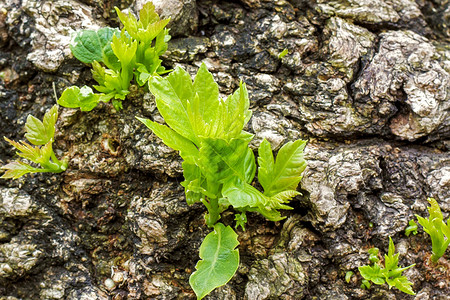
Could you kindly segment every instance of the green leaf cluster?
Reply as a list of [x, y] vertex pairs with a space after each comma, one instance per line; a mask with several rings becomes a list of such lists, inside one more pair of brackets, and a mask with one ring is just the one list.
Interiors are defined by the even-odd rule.
[[130, 92], [130, 85], [134, 82], [141, 86], [145, 85], [149, 79], [156, 74], [162, 74], [169, 72], [162, 66], [160, 57], [167, 49], [170, 36], [165, 28], [170, 19], [160, 20], [153, 4], [149, 1], [141, 8], [139, 21], [132, 15], [123, 14], [116, 6], [116, 11], [124, 27], [122, 31], [110, 28], [102, 28], [97, 31], [91, 30], [80, 31], [74, 35], [70, 48], [75, 57], [85, 63], [92, 64], [92, 72], [94, 80], [99, 83], [93, 87], [100, 93], [96, 95], [87, 85], [81, 88], [71, 87], [65, 90], [57, 102], [64, 107], [79, 108], [83, 111], [89, 111], [96, 107], [100, 101], [105, 102], [111, 101], [117, 110], [122, 109], [122, 102]]
[[419, 224], [423, 226], [424, 231], [430, 235], [432, 242], [432, 253], [431, 260], [435, 263], [443, 256], [450, 243], [450, 218], [447, 219], [447, 223], [444, 222], [442, 213], [440, 208], [437, 202], [434, 198], [429, 198], [427, 199], [430, 204], [431, 205], [427, 208], [429, 212], [429, 218], [427, 219], [420, 216], [416, 215]]
[[410, 282], [406, 276], [402, 276], [402, 272], [416, 265], [415, 264], [402, 268], [398, 266], [399, 254], [395, 254], [395, 246], [390, 236], [389, 239], [389, 246], [388, 253], [385, 257], [385, 267], [380, 266], [378, 255], [379, 250], [376, 248], [369, 249], [369, 259], [373, 265], [367, 265], [358, 267], [359, 272], [364, 279], [361, 288], [370, 288], [370, 281], [378, 285], [382, 285], [386, 282], [389, 286], [389, 290], [394, 287], [407, 294], [416, 295], [412, 289], [412, 282]]
[[6, 171], [1, 178], [11, 178], [16, 179], [28, 173], [47, 172], [59, 173], [65, 171], [67, 168], [67, 162], [58, 160], [52, 149], [52, 145], [55, 132], [55, 126], [58, 116], [58, 106], [54, 105], [50, 110], [46, 112], [42, 121], [31, 115], [28, 116], [25, 126], [26, 131], [25, 138], [33, 145], [31, 145], [24, 141], [16, 142], [4, 137], [6, 141], [12, 145], [18, 150], [17, 154], [21, 157], [40, 165], [40, 168], [34, 167], [27, 163], [20, 161], [14, 161], [2, 167]]
[[[188, 204], [202, 202], [209, 211], [205, 217], [207, 226], [214, 228], [214, 237], [224, 228], [218, 221], [222, 212], [231, 205], [237, 212], [235, 216], [236, 226], [244, 227], [247, 221], [246, 212], [258, 212], [268, 219], [274, 221], [283, 220], [279, 209], [292, 209], [287, 204], [292, 198], [299, 194], [296, 190], [301, 178], [301, 174], [306, 166], [302, 152], [307, 142], [300, 140], [289, 142], [282, 147], [275, 159], [269, 141], [263, 140], [258, 150], [258, 169], [253, 151], [248, 147], [253, 135], [243, 130], [251, 116], [248, 94], [245, 84], [241, 82], [239, 88], [225, 99], [219, 98], [219, 87], [203, 63], [193, 81], [188, 73], [181, 68], [177, 68], [165, 78], [155, 76], [149, 80], [149, 89], [155, 97], [156, 104], [167, 125], [158, 124], [150, 119], [137, 118], [155, 133], [168, 146], [178, 151], [183, 159], [183, 174], [185, 180], [181, 183], [184, 188]], [[197, 264], [197, 271], [192, 274], [190, 282], [199, 299], [215, 288], [228, 282], [236, 271], [237, 264], [210, 264], [205, 262]], [[230, 251], [234, 248], [221, 243], [218, 237], [205, 240], [200, 253], [212, 253], [221, 256], [222, 251]], [[259, 182], [265, 191], [261, 192], [252, 185], [257, 169]], [[227, 232], [234, 231], [227, 227]]]

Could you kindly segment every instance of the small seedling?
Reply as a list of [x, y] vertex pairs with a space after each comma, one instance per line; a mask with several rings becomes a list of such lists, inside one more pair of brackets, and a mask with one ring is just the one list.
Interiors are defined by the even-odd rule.
[[415, 294], [411, 287], [413, 283], [408, 280], [406, 276], [402, 276], [402, 272], [414, 266], [414, 264], [404, 268], [400, 268], [398, 265], [399, 255], [398, 253], [394, 255], [395, 251], [395, 247], [391, 238], [389, 236], [389, 248], [388, 253], [385, 257], [385, 267], [380, 266], [378, 255], [378, 248], [373, 248], [369, 249], [369, 260], [374, 264], [357, 267], [364, 280], [362, 282], [361, 288], [370, 288], [371, 286], [370, 281], [378, 285], [382, 285], [386, 282], [389, 286], [389, 289], [395, 287], [406, 294], [415, 295]]
[[350, 283], [350, 281], [352, 277], [354, 274], [354, 272], [352, 271], [347, 271], [345, 275], [345, 281], [348, 283]]
[[22, 161], [16, 160], [0, 168], [6, 170], [6, 171], [1, 178], [11, 178], [16, 179], [28, 173], [50, 172], [57, 173], [64, 172], [67, 168], [68, 163], [64, 160], [61, 161], [57, 159], [52, 147], [52, 143], [54, 142], [55, 126], [58, 116], [58, 106], [54, 105], [50, 110], [46, 112], [42, 122], [38, 119], [31, 115], [28, 116], [25, 126], [26, 131], [25, 138], [33, 145], [31, 145], [24, 141], [16, 142], [4, 137], [6, 141], [12, 145], [18, 150], [17, 154], [21, 157], [26, 159], [34, 163], [39, 164], [41, 168], [34, 167], [31, 165]]
[[75, 34], [70, 48], [74, 56], [84, 63], [91, 64], [93, 77], [99, 83], [93, 87], [100, 93], [94, 93], [90, 87], [85, 86], [81, 88], [73, 86], [65, 90], [58, 101], [61, 106], [72, 108], [79, 108], [83, 111], [89, 111], [96, 107], [99, 102], [107, 102], [111, 100], [116, 110], [122, 109], [122, 102], [130, 92], [130, 86], [133, 82], [141, 86], [145, 85], [149, 79], [156, 74], [163, 74], [169, 72], [161, 64], [160, 56], [167, 50], [170, 35], [165, 27], [171, 19], [160, 20], [153, 4], [149, 2], [142, 7], [139, 21], [132, 15], [123, 14], [116, 6], [116, 11], [124, 27], [122, 30], [110, 28], [102, 28], [97, 31], [91, 30], [84, 30]]
[[281, 59], [287, 55], [289, 51], [288, 49], [284, 49], [283, 51], [279, 53], [278, 58]]
[[239, 264], [239, 258], [237, 234], [231, 227], [218, 222], [221, 217], [221, 213], [231, 206], [235, 209], [236, 226], [244, 227], [247, 221], [247, 212], [259, 212], [269, 220], [278, 221], [284, 219], [278, 209], [293, 209], [285, 204], [291, 199], [299, 194], [296, 190], [306, 165], [302, 154], [307, 141], [300, 140], [288, 142], [279, 151], [275, 160], [269, 141], [263, 139], [258, 150], [258, 179], [265, 192], [258, 191], [252, 184], [256, 171], [255, 153], [248, 146], [254, 135], [242, 130], [251, 117], [248, 94], [245, 84], [241, 82], [239, 89], [226, 99], [220, 99], [218, 86], [204, 64], [202, 64], [193, 83], [190, 75], [180, 67], [165, 78], [155, 76], [149, 82], [149, 88], [155, 97], [157, 108], [168, 126], [157, 123], [147, 119], [137, 118], [142, 122], [167, 145], [181, 154], [184, 179], [183, 183], [188, 204], [203, 203], [208, 211], [205, 217], [206, 223], [213, 231], [206, 236], [200, 248], [200, 260], [196, 266], [196, 270], [190, 277], [189, 283], [200, 300], [216, 288], [227, 283], [235, 273]]
[[413, 219], [408, 222], [409, 226], [405, 229], [405, 235], [408, 236], [412, 233], [414, 235], [416, 235], [418, 232], [418, 226]]
[[447, 219], [447, 223], [444, 222], [442, 213], [440, 208], [437, 202], [434, 198], [427, 198], [430, 205], [427, 209], [428, 209], [430, 215], [428, 219], [422, 217], [418, 215], [416, 215], [419, 224], [423, 226], [424, 231], [430, 235], [432, 243], [432, 254], [431, 258], [432, 262], [436, 263], [444, 254], [450, 243], [450, 218]]

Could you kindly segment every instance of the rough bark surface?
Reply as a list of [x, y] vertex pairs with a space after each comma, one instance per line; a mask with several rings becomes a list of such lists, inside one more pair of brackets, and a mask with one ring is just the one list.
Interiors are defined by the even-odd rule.
[[[246, 232], [239, 230], [241, 262], [238, 271], [229, 284], [214, 291], [208, 299], [414, 299], [396, 290], [374, 285], [370, 290], [361, 290], [357, 267], [368, 263], [367, 249], [375, 246], [387, 253], [388, 235], [393, 238], [403, 266], [415, 263], [416, 267], [404, 272], [414, 284], [417, 299], [447, 299], [450, 292], [450, 249], [441, 260], [439, 267], [430, 265], [431, 242], [427, 234], [405, 237], [404, 229], [415, 213], [426, 217], [427, 196], [436, 197], [446, 218], [450, 211], [450, 4], [447, 0], [315, 0], [250, 0], [230, 1], [208, 0], [154, 0], [161, 15], [173, 17], [170, 25], [173, 38], [164, 59], [165, 67], [183, 66], [193, 75], [203, 60], [226, 95], [238, 88], [240, 78], [247, 83], [254, 113], [247, 129], [255, 135], [254, 150], [265, 137], [278, 149], [285, 142], [299, 138], [309, 139], [305, 154], [308, 162], [301, 185], [302, 195], [291, 202], [295, 210], [284, 212], [287, 219], [273, 224], [257, 214], [250, 214]], [[198, 259], [198, 247], [208, 231], [203, 218], [205, 208], [200, 205], [188, 206], [183, 197], [181, 159], [137, 120], [135, 116], [161, 120], [151, 95], [137, 90], [124, 101], [124, 111], [117, 112], [107, 103], [88, 113], [62, 108], [57, 125], [56, 146], [58, 154], [69, 158], [69, 170], [61, 174], [38, 174], [13, 181], [0, 180], [0, 299], [195, 299], [187, 281]], [[89, 68], [73, 58], [68, 47], [71, 33], [80, 29], [94, 29], [104, 26], [118, 26], [114, 5], [136, 13], [145, 1], [85, 0], [2, 0], [0, 6], [0, 135], [17, 140], [23, 139], [23, 126], [28, 113], [40, 117], [55, 103], [53, 84], [59, 96], [66, 86], [92, 84]], [[14, 150], [2, 140], [0, 144], [0, 166], [15, 158]], [[356, 272], [349, 284], [343, 279], [347, 270]], [[232, 225], [232, 214], [225, 212], [222, 221]], [[277, 58], [284, 48], [290, 51], [283, 59]]]

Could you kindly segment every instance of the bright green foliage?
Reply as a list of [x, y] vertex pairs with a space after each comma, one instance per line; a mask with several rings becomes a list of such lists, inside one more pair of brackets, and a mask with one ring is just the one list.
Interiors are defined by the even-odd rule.
[[72, 86], [64, 90], [58, 102], [62, 106], [70, 108], [79, 108], [83, 111], [90, 111], [95, 108], [100, 100], [100, 94], [94, 94], [91, 88], [87, 86], [83, 86], [81, 89], [76, 86]]
[[[242, 130], [251, 117], [248, 95], [245, 84], [241, 83], [239, 89], [225, 99], [219, 99], [219, 88], [213, 77], [203, 63], [194, 80], [182, 68], [176, 68], [171, 74], [164, 78], [156, 76], [149, 80], [149, 88], [155, 97], [156, 104], [167, 125], [162, 125], [150, 120], [138, 118], [170, 147], [178, 151], [183, 159], [183, 174], [185, 180], [181, 183], [184, 188], [188, 204], [202, 202], [209, 211], [205, 217], [207, 226], [216, 228], [221, 213], [231, 205], [238, 211], [235, 216], [236, 227], [241, 226], [243, 230], [247, 221], [246, 212], [258, 212], [268, 219], [275, 221], [283, 219], [278, 209], [292, 209], [285, 204], [298, 194], [296, 190], [306, 165], [302, 155], [306, 142], [300, 140], [288, 143], [281, 148], [275, 160], [269, 143], [265, 139], [261, 144], [259, 151], [259, 161], [258, 177], [264, 189], [264, 194], [252, 185], [256, 172], [256, 165], [254, 153], [248, 146], [254, 135]], [[203, 286], [200, 277], [192, 275], [190, 282], [200, 299], [204, 294], [194, 286]], [[214, 265], [214, 274], [228, 274], [228, 269], [221, 269], [221, 265]], [[216, 281], [217, 285], [202, 289], [208, 293], [219, 285]], [[226, 276], [227, 280], [222, 285], [231, 278], [232, 274]], [[211, 247], [210, 242], [204, 247]]]
[[278, 58], [281, 59], [288, 54], [289, 50], [288, 49], [284, 49], [283, 51], [279, 53]]
[[[130, 86], [134, 81], [141, 86], [145, 85], [150, 78], [157, 74], [163, 74], [168, 72], [161, 64], [160, 57], [167, 49], [170, 36], [165, 28], [170, 19], [160, 20], [152, 3], [148, 1], [140, 12], [139, 22], [134, 16], [124, 14], [116, 7], [117, 13], [124, 26], [123, 30], [104, 28], [97, 31], [89, 30], [79, 32], [73, 37], [71, 48], [72, 52], [76, 58], [83, 62], [92, 64], [92, 74], [97, 83], [94, 87], [101, 94], [90, 94], [85, 97], [75, 90], [62, 96], [58, 102], [62, 106], [74, 108], [79, 107], [83, 110], [88, 111], [93, 109], [99, 101], [107, 102], [111, 100], [117, 110], [122, 109], [122, 102], [129, 93]], [[80, 90], [89, 89], [84, 87]]]
[[[42, 168], [37, 168], [21, 161], [14, 161], [0, 168], [6, 170], [5, 174], [0, 178], [11, 178], [16, 179], [28, 173], [49, 172], [59, 173], [65, 171], [67, 168], [67, 162], [58, 160], [55, 155], [52, 148], [53, 139], [55, 131], [55, 125], [58, 115], [58, 108], [56, 104], [45, 114], [42, 122], [38, 119], [30, 115], [29, 115], [25, 126], [26, 132], [25, 136], [32, 145], [22, 141], [18, 143], [5, 137], [5, 140], [15, 147], [18, 151], [17, 154], [21, 157], [40, 165]], [[37, 147], [42, 145], [42, 147]]]
[[415, 235], [418, 233], [418, 227], [414, 220], [411, 220], [407, 223], [409, 224], [405, 230], [405, 235], [408, 236], [409, 236], [412, 232], [414, 236]]
[[369, 251], [370, 255], [369, 260], [374, 264], [358, 267], [360, 274], [364, 279], [361, 288], [370, 288], [370, 281], [378, 285], [382, 285], [386, 282], [389, 286], [389, 290], [394, 287], [407, 294], [416, 295], [412, 289], [412, 283], [408, 280], [406, 276], [401, 276], [402, 272], [416, 265], [415, 264], [402, 268], [398, 266], [399, 257], [398, 253], [394, 255], [395, 251], [395, 247], [391, 238], [389, 236], [389, 248], [388, 253], [385, 257], [385, 268], [380, 267], [377, 248], [371, 248]]
[[120, 34], [120, 30], [107, 27], [106, 28], [102, 28], [97, 31], [91, 30], [85, 30], [77, 32], [74, 36], [71, 43], [70, 48], [74, 56], [79, 60], [85, 63], [93, 63], [94, 61], [101, 62], [111, 69], [115, 70], [121, 67], [117, 58], [114, 54], [111, 47], [111, 42], [114, 35]]
[[434, 198], [428, 198], [428, 202], [430, 203], [430, 207], [428, 207], [429, 215], [430, 215], [428, 219], [426, 219], [417, 215], [416, 216], [418, 220], [419, 224], [423, 226], [424, 231], [430, 235], [432, 242], [432, 253], [431, 260], [435, 263], [443, 256], [450, 243], [450, 218], [447, 219], [447, 223], [444, 222], [442, 213], [439, 206], [437, 202]]
[[214, 230], [206, 236], [200, 248], [199, 255], [201, 259], [196, 266], [196, 270], [191, 276], [189, 281], [198, 298], [201, 299], [217, 287], [224, 285], [230, 280], [237, 270], [239, 263], [239, 254], [236, 248], [239, 244], [237, 239], [237, 235], [230, 226], [225, 227], [222, 223], [218, 223], [214, 226]]

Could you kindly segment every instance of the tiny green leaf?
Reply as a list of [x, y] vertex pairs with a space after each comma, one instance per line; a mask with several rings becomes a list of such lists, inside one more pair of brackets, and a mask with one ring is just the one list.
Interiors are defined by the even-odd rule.
[[347, 271], [345, 275], [345, 281], [348, 283], [350, 283], [351, 278], [354, 274], [354, 272], [352, 271]]
[[43, 123], [46, 133], [46, 135], [52, 137], [53, 139], [55, 132], [55, 125], [58, 118], [58, 105], [54, 105], [50, 110], [46, 112], [43, 119]]
[[91, 88], [87, 86], [83, 86], [81, 89], [76, 86], [72, 86], [64, 90], [61, 96], [58, 100], [58, 104], [64, 107], [73, 108], [80, 108], [81, 111], [90, 111], [95, 108], [100, 100], [100, 94], [94, 94]]
[[434, 198], [427, 198], [430, 205], [428, 208], [429, 214], [430, 215], [428, 219], [416, 215], [418, 220], [419, 224], [423, 226], [424, 231], [430, 235], [432, 242], [432, 253], [431, 260], [435, 263], [443, 256], [446, 250], [450, 244], [450, 221], [447, 219], [447, 224], [444, 222], [442, 213], [439, 206], [437, 202]]
[[382, 270], [377, 263], [372, 266], [364, 266], [358, 267], [358, 269], [362, 277], [375, 283], [376, 284], [381, 285], [385, 283], [385, 281], [383, 277]]
[[279, 53], [278, 58], [281, 59], [288, 54], [289, 50], [288, 49], [284, 49], [283, 51]]
[[[4, 139], [18, 150], [17, 154], [22, 157], [41, 166], [41, 168], [36, 168], [26, 163], [19, 161], [12, 162], [0, 168], [8, 170], [1, 178], [11, 178], [16, 179], [28, 173], [45, 172], [61, 173], [67, 169], [67, 161], [59, 161], [56, 157], [53, 151], [52, 146], [55, 130], [55, 126], [58, 116], [58, 106], [54, 105], [50, 110], [46, 112], [42, 122], [33, 116], [29, 115], [25, 126], [26, 130], [26, 138], [37, 147], [35, 147], [23, 141], [19, 143], [6, 138]], [[43, 145], [42, 148], [38, 146]]]
[[245, 230], [245, 225], [247, 222], [247, 217], [245, 211], [244, 211], [240, 214], [235, 214], [235, 219], [236, 223], [235, 228], [237, 229], [240, 225], [242, 229], [244, 232]]
[[362, 289], [369, 289], [371, 286], [370, 282], [368, 280], [364, 279], [363, 281], [362, 279], [362, 283], [360, 287]]
[[43, 122], [31, 115], [27, 116], [27, 121], [25, 125], [26, 132], [25, 136], [32, 144], [37, 145], [43, 145], [47, 143], [53, 139], [55, 131], [55, 124], [58, 117], [58, 108], [55, 104], [50, 110], [45, 113], [43, 120]]
[[412, 232], [414, 236], [415, 235], [418, 233], [418, 226], [413, 219], [408, 222], [409, 226], [405, 229], [405, 235], [408, 236], [409, 236]]
[[406, 294], [415, 295], [415, 293], [412, 288], [412, 282], [410, 282], [405, 276], [401, 276], [396, 278], [388, 285], [395, 287]]
[[222, 223], [217, 223], [214, 227], [214, 231], [208, 234], [204, 240], [200, 248], [199, 255], [201, 259], [196, 266], [196, 271], [190, 277], [189, 282], [197, 296], [197, 299], [201, 299], [216, 288], [226, 284], [230, 280], [237, 270], [239, 263], [239, 252], [236, 248], [239, 244], [237, 239], [237, 235], [230, 226], [225, 227]]
[[1, 169], [7, 170], [6, 171], [1, 177], [1, 178], [8, 179], [12, 178], [13, 179], [17, 179], [24, 175], [28, 173], [33, 173], [42, 171], [40, 170], [42, 169], [35, 168], [23, 162], [18, 161], [14, 161], [6, 165], [1, 167]]
[[379, 249], [375, 247], [373, 247], [368, 250], [369, 256], [369, 260], [370, 262], [375, 263], [379, 261], [380, 259], [378, 257]]

